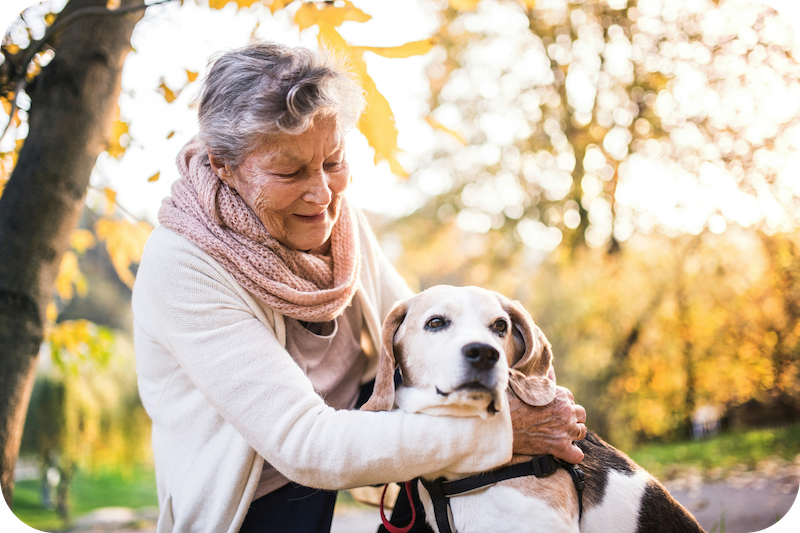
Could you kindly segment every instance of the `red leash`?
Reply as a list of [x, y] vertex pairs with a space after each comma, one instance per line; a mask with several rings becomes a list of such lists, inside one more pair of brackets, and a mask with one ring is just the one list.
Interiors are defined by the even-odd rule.
[[401, 528], [396, 527], [391, 524], [385, 516], [384, 511], [384, 499], [389, 484], [385, 485], [382, 494], [380, 504], [380, 513], [383, 525], [391, 533], [408, 533], [414, 524], [416, 519], [416, 511], [412, 497], [411, 486], [412, 481], [406, 481], [404, 484], [408, 499], [412, 509], [412, 515], [411, 522], [408, 526]]

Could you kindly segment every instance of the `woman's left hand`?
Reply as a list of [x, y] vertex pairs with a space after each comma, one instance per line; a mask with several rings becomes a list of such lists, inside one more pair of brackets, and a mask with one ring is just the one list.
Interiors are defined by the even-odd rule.
[[581, 406], [575, 404], [572, 392], [563, 387], [557, 387], [554, 400], [545, 406], [533, 407], [521, 401], [513, 393], [509, 393], [509, 403], [511, 412], [514, 442], [512, 451], [516, 454], [532, 456], [550, 454], [564, 461], [573, 464], [580, 463], [584, 457], [583, 453], [573, 442], [586, 438], [587, 430], [585, 425], [587, 411]]

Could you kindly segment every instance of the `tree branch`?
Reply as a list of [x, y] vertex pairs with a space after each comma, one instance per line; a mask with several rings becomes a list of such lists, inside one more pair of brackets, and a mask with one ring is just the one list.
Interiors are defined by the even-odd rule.
[[86, 16], [117, 16], [145, 9], [149, 7], [175, 1], [173, 0], [160, 0], [151, 4], [145, 4], [123, 7], [113, 10], [97, 7], [84, 8], [76, 11], [57, 21], [48, 29], [43, 38], [31, 44], [26, 50], [25, 54], [17, 67], [17, 71], [9, 84], [13, 87], [13, 98], [8, 98], [12, 105], [9, 115], [9, 120], [0, 136], [0, 140], [4, 138], [12, 124], [14, 115], [18, 109], [17, 98], [20, 92], [25, 89], [27, 68], [33, 58], [49, 40], [64, 28], [79, 19]]

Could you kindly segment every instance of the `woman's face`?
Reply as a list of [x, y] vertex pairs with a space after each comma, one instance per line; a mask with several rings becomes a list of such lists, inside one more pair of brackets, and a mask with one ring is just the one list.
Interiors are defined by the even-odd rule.
[[222, 180], [238, 193], [249, 207], [254, 211], [271, 235], [286, 246], [305, 251], [322, 245], [327, 241], [340, 214], [343, 194], [349, 183], [349, 169], [344, 152], [344, 140], [333, 119], [318, 119], [310, 129], [299, 135], [280, 134], [254, 153], [250, 154], [236, 170], [218, 166], [211, 157], [212, 166]]

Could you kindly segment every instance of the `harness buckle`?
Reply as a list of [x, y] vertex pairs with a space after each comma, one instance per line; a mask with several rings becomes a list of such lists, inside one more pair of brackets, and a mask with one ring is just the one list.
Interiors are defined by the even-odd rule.
[[554, 457], [551, 455], [536, 456], [530, 461], [534, 472], [534, 476], [538, 478], [546, 477], [554, 473], [557, 469], [557, 464]]
[[423, 484], [426, 489], [429, 493], [432, 500], [447, 499], [447, 497], [444, 493], [442, 486], [442, 483], [446, 481], [446, 478], [440, 477], [432, 481], [427, 481], [423, 480]]
[[583, 491], [585, 488], [585, 475], [583, 471], [577, 466], [575, 466], [574, 469], [576, 476], [576, 480], [575, 486], [578, 491]]

